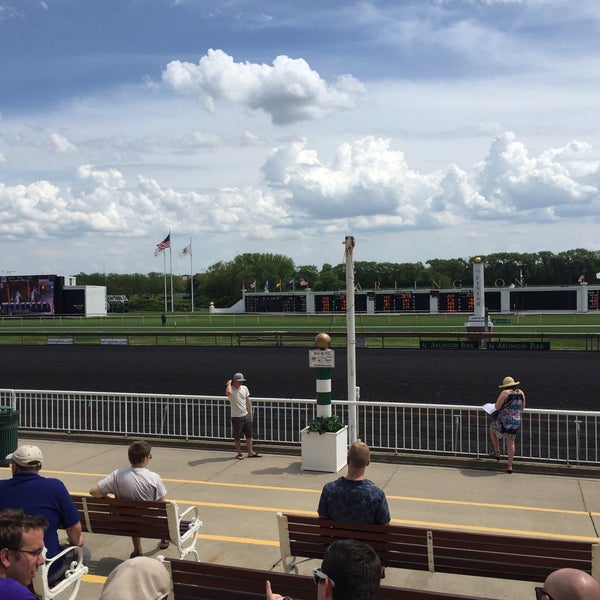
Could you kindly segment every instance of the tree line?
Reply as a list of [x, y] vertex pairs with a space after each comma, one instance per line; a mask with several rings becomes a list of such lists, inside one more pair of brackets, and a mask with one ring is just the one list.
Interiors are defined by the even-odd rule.
[[[241, 298], [242, 290], [261, 292], [267, 289], [271, 292], [301, 290], [307, 287], [316, 291], [340, 291], [345, 289], [345, 262], [337, 265], [325, 264], [320, 268], [313, 265], [296, 266], [291, 258], [279, 254], [259, 253], [244, 253], [227, 262], [220, 261], [210, 266], [206, 271], [193, 275], [194, 304], [196, 308], [206, 308], [212, 300], [217, 307], [231, 306]], [[597, 283], [596, 273], [600, 271], [600, 251], [575, 249], [556, 253], [545, 251], [530, 253], [496, 253], [480, 257], [484, 260], [486, 286], [496, 284], [534, 286], [545, 285], [554, 286], [575, 284], [582, 281]], [[473, 257], [468, 258], [432, 259], [425, 262], [403, 263], [355, 261], [355, 284], [362, 289], [397, 289], [471, 287]], [[153, 272], [148, 274], [81, 273], [76, 276], [79, 285], [105, 285], [109, 295], [121, 294], [128, 297], [130, 310], [161, 310], [164, 306], [164, 273]], [[191, 310], [191, 283], [189, 275], [179, 276], [173, 275], [174, 302], [176, 310]], [[167, 291], [170, 296], [171, 283], [168, 275]]]

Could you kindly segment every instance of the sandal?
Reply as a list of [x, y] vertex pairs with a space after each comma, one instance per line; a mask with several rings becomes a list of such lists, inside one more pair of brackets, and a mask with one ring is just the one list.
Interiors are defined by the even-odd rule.
[[161, 540], [159, 544], [159, 549], [167, 549], [169, 546], [169, 541], [167, 540]]
[[256, 453], [250, 454], [249, 453], [248, 458], [261, 458], [262, 456], [261, 454], [254, 452]]
[[489, 452], [487, 456], [490, 458], [493, 458], [499, 461], [501, 457], [500, 453], [496, 453], [495, 451], [491, 451], [493, 452]]
[[236, 456], [236, 457], [238, 460], [242, 460], [244, 458], [243, 454], [239, 453]]

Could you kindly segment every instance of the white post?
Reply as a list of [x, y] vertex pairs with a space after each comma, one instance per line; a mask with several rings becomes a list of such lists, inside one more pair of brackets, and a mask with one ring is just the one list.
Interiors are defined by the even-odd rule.
[[348, 413], [349, 441], [350, 444], [357, 440], [357, 408], [355, 403], [357, 399], [356, 388], [356, 348], [355, 325], [355, 294], [353, 252], [355, 244], [354, 236], [345, 236], [346, 275], [346, 310], [347, 332], [347, 375], [348, 397], [349, 402]]
[[[172, 256], [172, 244], [170, 244], [168, 249], [169, 249], [170, 272], [170, 280], [171, 302], [171, 312], [174, 312], [174, 306], [173, 283], [173, 279]], [[169, 240], [171, 231], [169, 228]]]
[[163, 254], [163, 264], [164, 286], [164, 312], [166, 313], [168, 310], [168, 305], [167, 286], [166, 263], [166, 254], [165, 250], [162, 250]]
[[194, 310], [194, 297], [193, 274], [193, 270], [192, 247], [192, 238], [190, 237], [189, 247], [190, 261], [190, 270], [191, 292], [191, 311], [193, 314]]

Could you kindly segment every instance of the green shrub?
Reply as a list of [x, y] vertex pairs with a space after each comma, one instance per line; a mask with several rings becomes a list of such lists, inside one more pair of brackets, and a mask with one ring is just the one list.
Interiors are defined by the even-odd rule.
[[308, 426], [308, 433], [315, 432], [321, 434], [329, 432], [335, 433], [344, 427], [344, 425], [340, 419], [335, 415], [327, 417], [316, 417]]

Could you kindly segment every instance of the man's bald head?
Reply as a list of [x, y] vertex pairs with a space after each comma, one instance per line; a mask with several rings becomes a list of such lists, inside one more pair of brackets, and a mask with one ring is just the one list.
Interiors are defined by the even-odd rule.
[[585, 572], [577, 569], [567, 568], [562, 568], [551, 573], [546, 579], [544, 583], [543, 589], [546, 595], [541, 597], [545, 600], [549, 596], [554, 600], [600, 600], [600, 584], [592, 576]]

